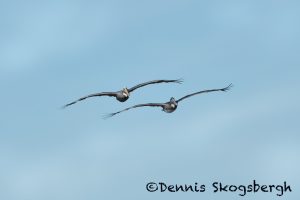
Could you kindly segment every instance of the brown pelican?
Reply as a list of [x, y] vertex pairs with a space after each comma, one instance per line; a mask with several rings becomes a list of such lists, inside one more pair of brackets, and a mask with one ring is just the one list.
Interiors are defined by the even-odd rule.
[[111, 113], [103, 117], [104, 119], [108, 118], [125, 111], [135, 108], [148, 106], [153, 107], [161, 107], [163, 111], [167, 113], [171, 113], [175, 111], [177, 108], [179, 102], [185, 99], [198, 94], [213, 92], [217, 91], [221, 91], [225, 92], [229, 90], [232, 86], [232, 84], [230, 84], [230, 85], [224, 88], [219, 89], [215, 89], [205, 90], [193, 93], [185, 96], [177, 100], [173, 97], [170, 98], [170, 101], [169, 101], [165, 103], [153, 103], [139, 104], [114, 113]]
[[118, 101], [123, 102], [124, 102], [129, 98], [130, 94], [130, 93], [139, 88], [143, 87], [147, 85], [161, 83], [182, 83], [183, 81], [182, 79], [179, 79], [175, 80], [155, 80], [139, 84], [133, 87], [128, 89], [126, 87], [119, 91], [115, 92], [104, 92], [92, 94], [82, 97], [77, 100], [67, 104], [62, 107], [64, 108], [74, 104], [78, 102], [86, 99], [92, 97], [107, 96], [111, 97], [115, 97]]

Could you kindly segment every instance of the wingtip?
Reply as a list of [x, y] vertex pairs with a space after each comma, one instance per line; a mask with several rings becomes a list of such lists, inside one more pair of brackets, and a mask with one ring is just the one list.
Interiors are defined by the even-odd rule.
[[61, 105], [60, 109], [64, 109], [68, 107], [70, 105], [67, 104], [62, 106]]
[[65, 106], [62, 106], [63, 109], [68, 107], [78, 102], [76, 101], [70, 103], [63, 105]]
[[175, 80], [176, 83], [181, 84], [184, 82], [184, 79], [182, 78]]
[[233, 87], [233, 84], [231, 83], [226, 87], [221, 90], [225, 92], [229, 90]]
[[116, 114], [114, 113], [107, 113], [109, 114], [104, 114], [102, 117], [103, 120], [106, 120], [114, 116]]

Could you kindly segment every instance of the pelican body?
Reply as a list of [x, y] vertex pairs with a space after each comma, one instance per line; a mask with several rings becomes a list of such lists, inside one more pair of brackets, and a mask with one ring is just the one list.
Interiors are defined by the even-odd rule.
[[120, 102], [124, 102], [129, 99], [130, 94], [127, 88], [124, 88], [123, 90], [116, 92], [115, 98]]
[[163, 111], [167, 113], [171, 113], [174, 112], [177, 108], [178, 104], [173, 96], [171, 99], [170, 97], [170, 101], [163, 104], [162, 108], [162, 112]]

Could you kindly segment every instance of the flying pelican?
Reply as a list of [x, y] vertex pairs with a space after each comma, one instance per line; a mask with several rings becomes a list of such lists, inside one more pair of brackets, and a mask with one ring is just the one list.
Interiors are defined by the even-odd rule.
[[67, 104], [62, 107], [65, 108], [78, 102], [86, 99], [92, 97], [107, 96], [111, 97], [115, 97], [118, 101], [123, 102], [124, 102], [129, 98], [130, 94], [130, 93], [139, 88], [143, 87], [147, 85], [161, 83], [182, 83], [183, 81], [182, 79], [179, 79], [175, 80], [156, 80], [150, 81], [143, 83], [137, 85], [133, 87], [128, 89], [126, 87], [119, 91], [115, 92], [104, 92], [92, 94], [82, 97], [77, 100]]
[[219, 89], [215, 89], [205, 90], [193, 93], [185, 96], [177, 100], [173, 97], [171, 97], [169, 102], [163, 103], [152, 103], [140, 104], [132, 106], [120, 111], [106, 115], [103, 117], [104, 119], [112, 117], [115, 115], [125, 111], [127, 111], [134, 108], [149, 106], [152, 107], [161, 107], [163, 111], [167, 113], [171, 113], [175, 111], [177, 108], [179, 102], [185, 99], [198, 94], [213, 92], [217, 91], [221, 91], [225, 92], [229, 90], [232, 86], [232, 84], [231, 84], [227, 86], [227, 87]]

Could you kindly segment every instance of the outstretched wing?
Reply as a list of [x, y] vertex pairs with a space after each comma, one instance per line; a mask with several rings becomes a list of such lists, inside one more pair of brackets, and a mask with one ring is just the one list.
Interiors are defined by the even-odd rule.
[[232, 86], [232, 84], [230, 84], [230, 85], [224, 88], [218, 89], [205, 90], [197, 92], [187, 95], [183, 97], [178, 100], [177, 99], [177, 103], [185, 99], [198, 94], [213, 92], [217, 91], [221, 91], [225, 92], [229, 90]]
[[163, 83], [181, 83], [184, 81], [181, 79], [178, 79], [174, 80], [155, 80], [139, 84], [127, 90], [130, 92], [131, 92], [141, 87], [152, 84]]
[[103, 118], [106, 119], [114, 116], [115, 115], [128, 110], [135, 108], [148, 106], [153, 107], [162, 107], [165, 105], [162, 103], [147, 103], [145, 104], [141, 104], [135, 105], [131, 107], [129, 107], [125, 109], [114, 113], [110, 113], [110, 114], [104, 116]]
[[107, 96], [115, 96], [117, 95], [116, 92], [101, 92], [103, 93], [98, 93], [92, 94], [82, 97], [77, 100], [67, 104], [62, 107], [63, 108], [65, 108], [78, 102], [86, 99], [92, 97]]

